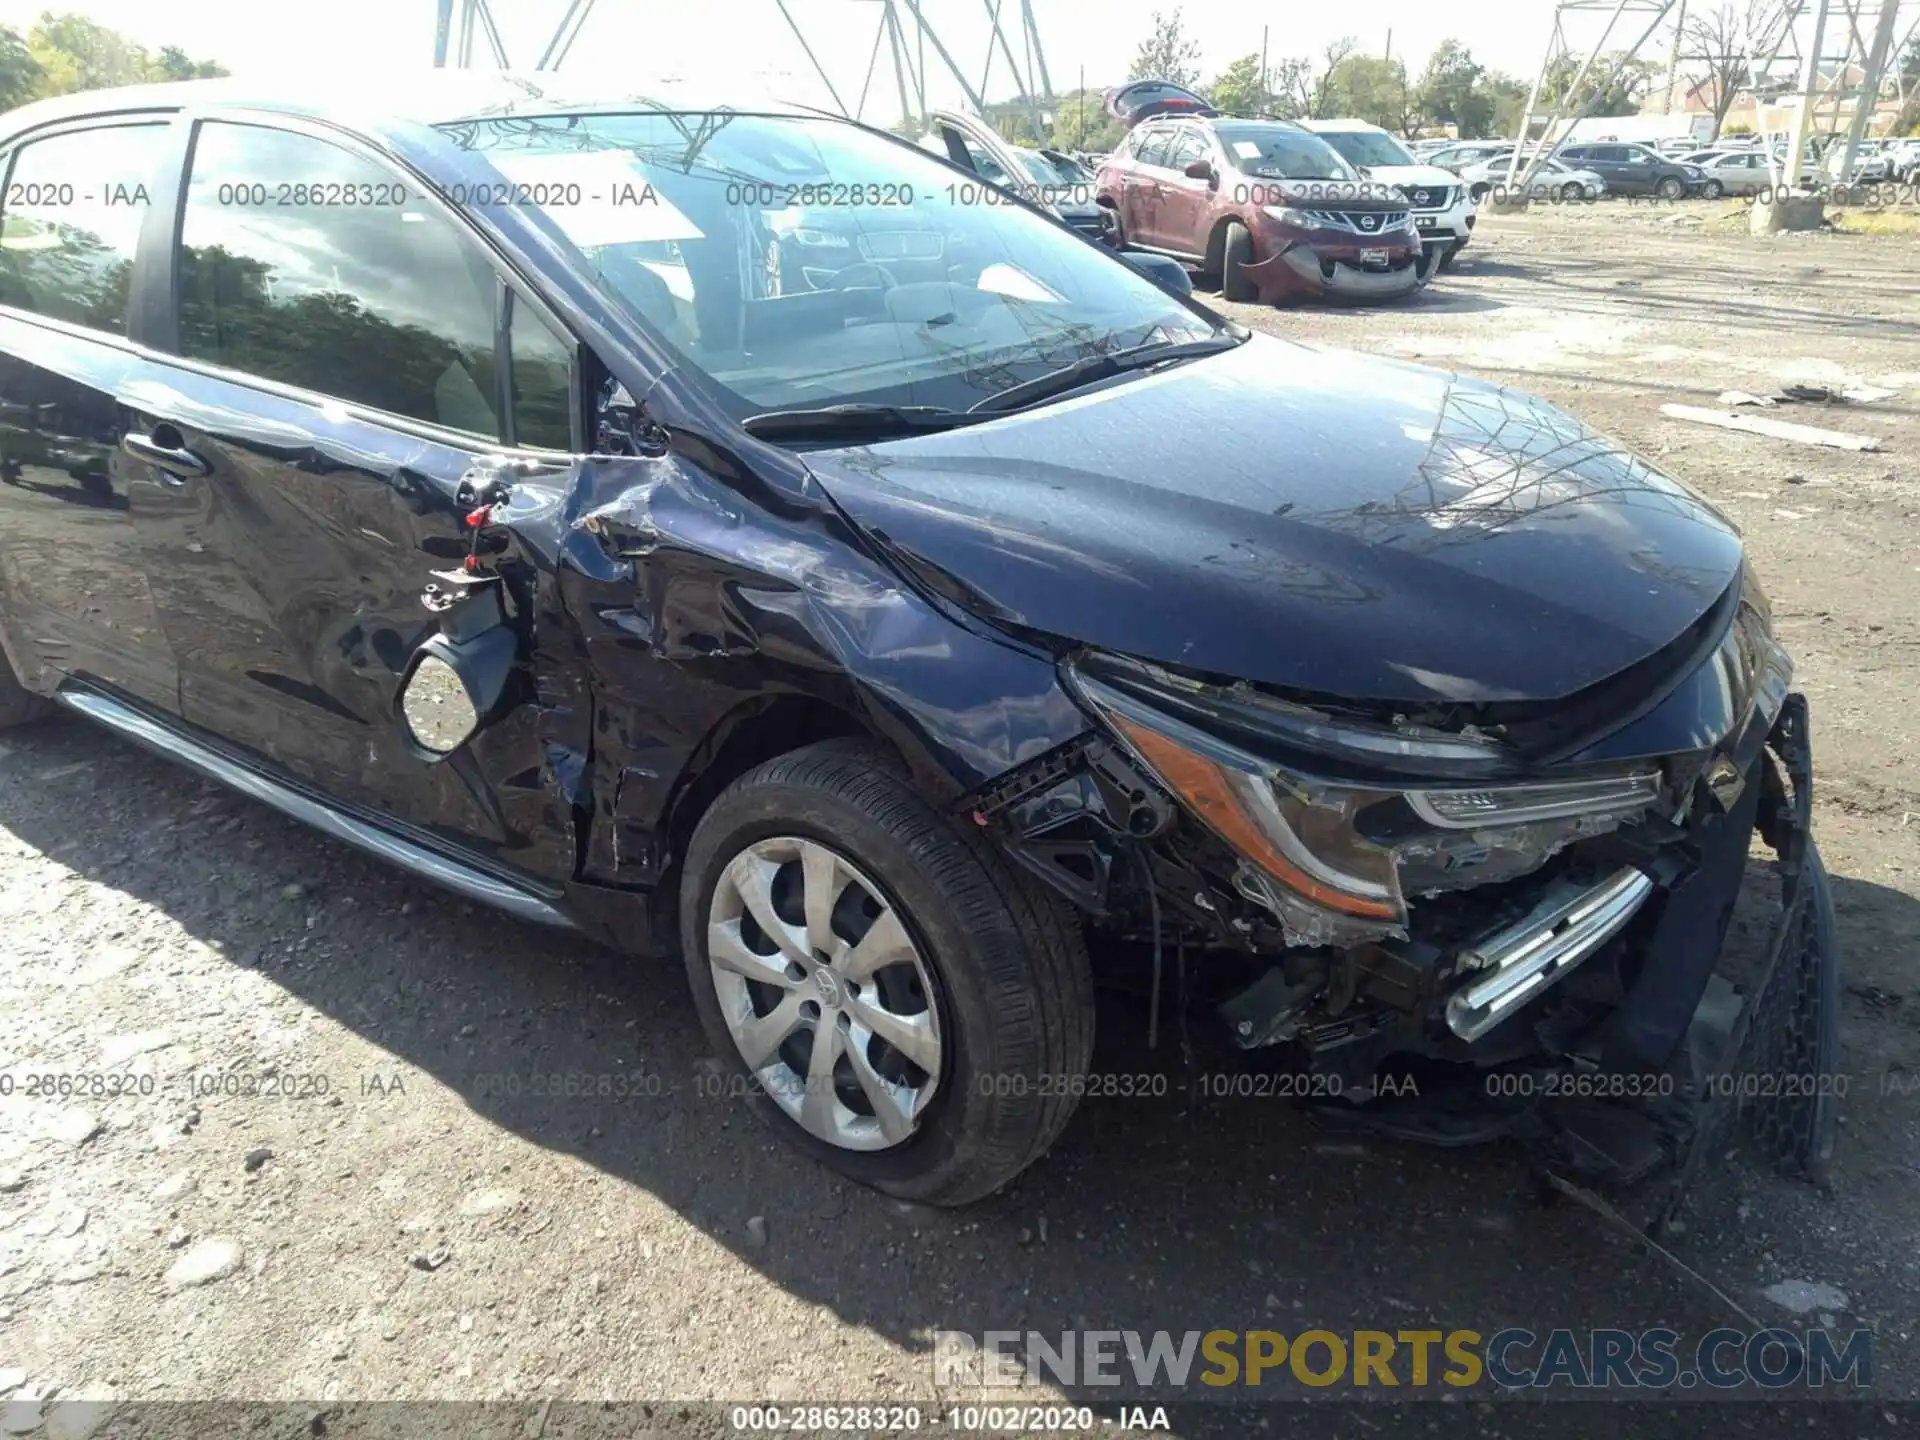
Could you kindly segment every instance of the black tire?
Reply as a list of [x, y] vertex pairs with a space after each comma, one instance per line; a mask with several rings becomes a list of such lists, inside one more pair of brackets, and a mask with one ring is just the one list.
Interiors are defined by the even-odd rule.
[[1584, 197], [1584, 187], [1578, 182], [1569, 182], [1561, 189], [1561, 198], [1563, 202], [1571, 204], [1580, 202]]
[[1221, 293], [1224, 300], [1240, 303], [1251, 303], [1258, 299], [1258, 287], [1245, 276], [1244, 268], [1254, 262], [1252, 238], [1246, 227], [1237, 221], [1228, 221], [1222, 244], [1221, 277]]
[[36, 721], [50, 714], [53, 708], [50, 701], [25, 689], [14, 672], [3, 651], [0, 651], [0, 729], [9, 729]]
[[[763, 1119], [804, 1152], [848, 1177], [903, 1199], [950, 1207], [979, 1199], [1002, 1187], [1050, 1149], [1078, 1103], [1073, 1083], [1090, 1065], [1094, 1022], [1092, 982], [1080, 926], [1057, 901], [1020, 873], [985, 838], [928, 806], [886, 752], [867, 742], [836, 740], [808, 747], [763, 763], [723, 791], [703, 815], [688, 846], [680, 890], [682, 950], [700, 1019], [722, 1063]], [[824, 843], [862, 871], [897, 911], [932, 973], [935, 1011], [942, 1043], [940, 1080], [913, 1134], [889, 1149], [846, 1150], [806, 1130], [752, 1080], [721, 1010], [708, 959], [707, 915], [726, 868], [747, 846], [778, 835]]]
[[1117, 206], [1104, 203], [1099, 205], [1101, 224], [1101, 241], [1115, 251], [1124, 249], [1126, 242], [1123, 224]]
[[1461, 247], [1458, 243], [1448, 245], [1441, 250], [1434, 267], [1437, 274], [1447, 272], [1452, 266]]
[[1717, 180], [1708, 180], [1704, 186], [1703, 193], [1706, 199], [1712, 200], [1721, 198], [1725, 193], [1724, 185]]
[[1477, 182], [1471, 186], [1469, 191], [1470, 197], [1476, 204], [1483, 203], [1492, 192], [1494, 188], [1489, 182]]
[[1659, 198], [1670, 202], [1679, 200], [1684, 196], [1686, 187], [1684, 183], [1676, 177], [1669, 176], [1662, 179], [1655, 188]]

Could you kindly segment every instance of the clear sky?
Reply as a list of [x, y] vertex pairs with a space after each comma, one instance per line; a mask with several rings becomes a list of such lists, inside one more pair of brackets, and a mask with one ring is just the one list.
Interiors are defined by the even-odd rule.
[[[296, 63], [301, 70], [390, 71], [431, 62], [434, 0], [325, 0], [296, 7], [272, 0], [0, 0], [0, 22], [25, 30], [44, 9], [79, 11], [153, 49], [173, 43], [198, 59], [216, 58], [236, 73], [269, 74]], [[1235, 57], [1258, 50], [1266, 26], [1270, 59], [1316, 53], [1332, 40], [1351, 34], [1364, 52], [1381, 53], [1388, 45], [1417, 71], [1437, 42], [1452, 35], [1464, 42], [1481, 62], [1531, 78], [1551, 28], [1552, 0], [1476, 0], [1461, 6], [1426, 0], [1365, 0], [1349, 5], [1252, 5], [1243, 0], [1183, 0], [1186, 27], [1200, 45], [1202, 72], [1209, 78]], [[670, 76], [717, 89], [734, 77], [782, 83], [794, 99], [826, 99], [776, 0], [599, 0], [564, 67], [566, 73], [643, 82], [648, 76]], [[1171, 0], [1033, 0], [1054, 87], [1109, 83], [1122, 77], [1156, 9], [1173, 10]], [[861, 93], [881, 11], [872, 0], [787, 0], [787, 4], [849, 107]], [[976, 87], [987, 58], [987, 0], [920, 0], [922, 10]], [[530, 68], [564, 10], [566, 0], [492, 0], [514, 68]], [[865, 118], [886, 121], [899, 109], [892, 70], [884, 55], [873, 76]], [[942, 76], [928, 82], [931, 103], [958, 103], [960, 90]], [[996, 60], [989, 99], [1011, 95], [1003, 60]], [[1004, 0], [1003, 25], [1018, 14], [1014, 0]], [[929, 76], [942, 69], [930, 46]], [[1007, 34], [1019, 54], [1017, 24]]]

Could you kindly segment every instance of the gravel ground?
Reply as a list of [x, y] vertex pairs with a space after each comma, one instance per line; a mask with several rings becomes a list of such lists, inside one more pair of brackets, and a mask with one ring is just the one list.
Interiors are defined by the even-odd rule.
[[[928, 1211], [847, 1186], [779, 1145], [735, 1103], [705, 1094], [704, 1049], [678, 967], [641, 966], [465, 906], [70, 718], [0, 737], [0, 1071], [16, 1081], [0, 1102], [0, 1384], [13, 1391], [10, 1427], [39, 1398], [336, 1400], [341, 1398], [751, 1400], [937, 1400], [927, 1346], [931, 1330], [1640, 1327], [1663, 1322], [1691, 1335], [1735, 1319], [1709, 1295], [1572, 1205], [1540, 1206], [1520, 1155], [1505, 1149], [1441, 1152], [1329, 1133], [1280, 1101], [1187, 1100], [1183, 1075], [1212, 1063], [1206, 1036], [1144, 1052], [1144, 1020], [1125, 998], [1103, 1002], [1100, 1069], [1167, 1073], [1164, 1098], [1088, 1101], [1056, 1152], [1008, 1193], [959, 1213]], [[1270, 331], [1458, 368], [1541, 392], [1705, 490], [1743, 525], [1814, 710], [1817, 832], [1836, 886], [1844, 978], [1845, 1127], [1831, 1185], [1822, 1191], [1736, 1161], [1707, 1175], [1675, 1252], [1767, 1320], [1877, 1327], [1876, 1394], [1918, 1394], [1920, 1100], [1898, 1092], [1920, 1075], [1920, 753], [1911, 706], [1919, 669], [1920, 262], [1912, 237], [1791, 236], [1760, 243], [1714, 225], [1715, 208], [1611, 208], [1487, 219], [1456, 272], [1400, 309], [1239, 312]], [[1661, 417], [1658, 405], [1801, 380], [1882, 382], [1895, 399], [1785, 417], [1883, 436], [1881, 453], [1851, 454], [1690, 427]], [[28, 1075], [104, 1071], [151, 1078], [150, 1093], [48, 1100], [23, 1093]], [[532, 1076], [585, 1076], [588, 1095], [535, 1099]], [[1766, 1291], [1802, 1281], [1799, 1315]]]

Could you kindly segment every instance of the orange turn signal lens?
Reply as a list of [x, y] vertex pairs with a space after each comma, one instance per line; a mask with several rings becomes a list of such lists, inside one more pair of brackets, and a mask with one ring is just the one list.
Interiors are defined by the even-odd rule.
[[1290, 890], [1322, 907], [1351, 916], [1396, 922], [1402, 919], [1400, 908], [1389, 900], [1360, 897], [1324, 883], [1290, 860], [1269, 833], [1246, 809], [1224, 767], [1116, 711], [1107, 710], [1107, 717], [1146, 763], [1217, 834], [1243, 856], [1259, 865]]

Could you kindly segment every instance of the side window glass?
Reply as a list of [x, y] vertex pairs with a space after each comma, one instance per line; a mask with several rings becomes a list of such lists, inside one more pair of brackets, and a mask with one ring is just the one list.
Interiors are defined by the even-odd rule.
[[1182, 170], [1191, 162], [1204, 156], [1206, 147], [1200, 136], [1190, 128], [1177, 133], [1167, 164], [1173, 169]]
[[135, 252], [169, 129], [162, 124], [108, 126], [64, 133], [29, 142], [17, 151], [0, 204], [0, 304], [124, 336]]
[[984, 179], [997, 184], [1006, 185], [1010, 182], [1003, 169], [988, 151], [970, 140], [963, 139], [963, 144], [973, 169]]
[[203, 122], [196, 137], [180, 239], [180, 347], [190, 357], [497, 441], [502, 436], [495, 396], [494, 275], [474, 243], [393, 174], [330, 143], [295, 133], [229, 122]]
[[572, 396], [570, 364], [573, 346], [553, 333], [533, 312], [515, 301], [511, 315], [510, 346], [515, 444], [570, 452], [574, 448], [571, 422]]
[[1165, 166], [1172, 136], [1166, 129], [1158, 129], [1149, 133], [1140, 143], [1137, 155], [1142, 164], [1154, 166]]

